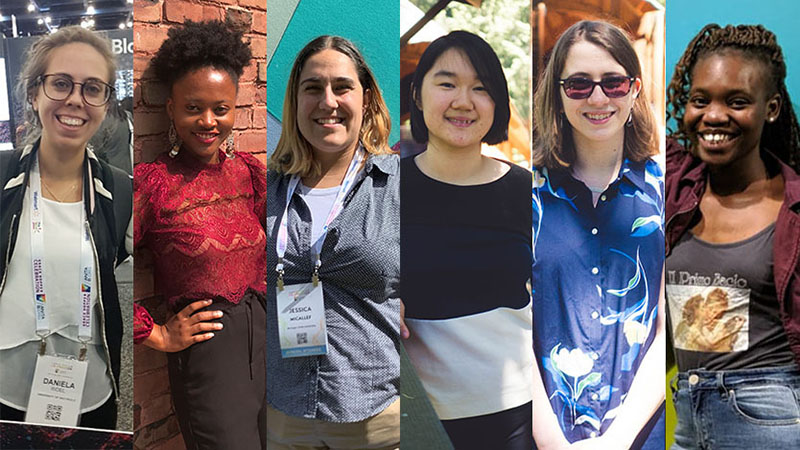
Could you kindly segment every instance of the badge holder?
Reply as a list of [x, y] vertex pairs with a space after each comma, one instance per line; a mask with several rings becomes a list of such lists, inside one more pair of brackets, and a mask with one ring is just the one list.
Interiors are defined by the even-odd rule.
[[282, 358], [288, 358], [321, 355], [327, 354], [327, 335], [322, 284], [319, 279], [318, 268], [316, 266], [310, 283], [284, 285], [283, 278], [283, 266], [280, 262], [278, 266], [277, 299], [277, 304], [279, 328], [279, 336]]
[[78, 426], [81, 403], [85, 383], [88, 364], [86, 360], [87, 343], [83, 342], [79, 358], [67, 355], [46, 355], [46, 339], [42, 338], [38, 354], [25, 418], [25, 422], [66, 427]]

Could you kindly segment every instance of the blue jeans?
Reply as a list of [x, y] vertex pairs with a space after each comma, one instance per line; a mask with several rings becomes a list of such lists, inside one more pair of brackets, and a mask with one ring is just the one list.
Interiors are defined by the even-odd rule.
[[717, 450], [753, 448], [760, 450], [783, 450], [800, 448], [800, 372], [795, 365], [773, 368], [721, 371], [693, 370], [679, 373], [672, 386], [673, 396], [678, 418], [672, 450]]

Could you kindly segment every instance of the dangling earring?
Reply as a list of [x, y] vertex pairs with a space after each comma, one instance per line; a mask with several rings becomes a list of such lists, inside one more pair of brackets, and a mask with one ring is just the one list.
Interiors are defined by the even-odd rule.
[[629, 115], [629, 116], [626, 122], [626, 126], [628, 127], [632, 127], [633, 123], [632, 118], [632, 108]]
[[174, 158], [178, 155], [180, 148], [181, 143], [174, 126], [174, 122], [170, 121], [170, 127], [168, 133], [168, 138], [171, 148], [168, 155], [172, 158]]
[[236, 157], [234, 153], [235, 149], [235, 144], [233, 132], [231, 132], [226, 141], [226, 143], [225, 152], [228, 159], [232, 159]]

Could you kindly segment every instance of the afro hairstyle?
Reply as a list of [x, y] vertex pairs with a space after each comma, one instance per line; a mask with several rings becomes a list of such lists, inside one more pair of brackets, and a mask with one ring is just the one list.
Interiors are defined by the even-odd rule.
[[161, 45], [151, 62], [157, 78], [170, 87], [178, 80], [188, 73], [204, 67], [211, 67], [228, 72], [236, 83], [253, 56], [248, 44], [242, 41], [242, 32], [233, 29], [222, 21], [212, 21], [198, 22], [188, 21], [182, 26], [174, 26], [168, 30], [168, 37]]

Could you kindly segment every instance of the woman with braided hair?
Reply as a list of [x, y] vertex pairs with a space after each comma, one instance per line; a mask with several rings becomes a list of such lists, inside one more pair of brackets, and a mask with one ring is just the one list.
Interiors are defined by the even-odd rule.
[[[746, 448], [754, 446], [764, 449], [797, 448], [800, 443], [800, 373], [796, 364], [800, 359], [800, 175], [800, 129], [785, 86], [786, 65], [775, 35], [760, 25], [719, 26], [711, 23], [692, 39], [677, 65], [668, 89], [668, 115], [678, 123], [667, 144], [666, 212], [667, 300], [679, 373], [673, 391], [678, 418], [673, 449], [718, 448]], [[698, 311], [692, 340], [677, 330], [687, 311], [697, 301], [716, 311]], [[709, 340], [721, 332], [728, 345], [715, 348], [697, 347], [693, 342]], [[714, 302], [712, 298], [725, 294], [727, 302]]]

